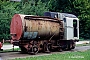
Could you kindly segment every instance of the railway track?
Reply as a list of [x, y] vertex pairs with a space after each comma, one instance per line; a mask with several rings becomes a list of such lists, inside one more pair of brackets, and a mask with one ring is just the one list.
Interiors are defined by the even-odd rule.
[[19, 52], [10, 52], [4, 53], [0, 53], [0, 60], [5, 60], [9, 59], [20, 58], [31, 57], [40, 56], [49, 55], [57, 53], [63, 53], [70, 52], [81, 51], [85, 51], [89, 49], [90, 49], [90, 46], [78, 46], [80, 47], [76, 47], [75, 49], [68, 51], [57, 52], [45, 53], [39, 53], [36, 55], [23, 54], [22, 54]]

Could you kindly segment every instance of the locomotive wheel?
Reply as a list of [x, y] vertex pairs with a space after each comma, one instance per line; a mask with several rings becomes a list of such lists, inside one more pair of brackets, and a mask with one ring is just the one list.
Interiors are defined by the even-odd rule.
[[49, 47], [51, 47], [47, 45], [49, 44], [44, 43], [43, 46], [43, 51], [46, 53], [50, 53]]
[[71, 50], [72, 49], [76, 48], [75, 47], [75, 42], [74, 44], [73, 42]]
[[18, 47], [21, 49], [21, 53], [25, 54], [26, 52], [27, 54], [27, 49], [25, 47], [21, 46]]
[[71, 50], [72, 44], [68, 44], [68, 46], [67, 50]]
[[33, 54], [37, 54], [38, 52], [38, 47], [33, 47], [32, 50]]
[[33, 55], [37, 54], [39, 50], [38, 51], [38, 47], [34, 46], [28, 51], [28, 53]]
[[58, 50], [60, 52], [62, 52], [63, 51], [61, 47], [59, 47]]
[[72, 41], [70, 41], [68, 45], [68, 50], [74, 49], [75, 47], [75, 43]]
[[52, 45], [50, 44], [48, 44], [48, 47], [49, 51], [52, 51]]

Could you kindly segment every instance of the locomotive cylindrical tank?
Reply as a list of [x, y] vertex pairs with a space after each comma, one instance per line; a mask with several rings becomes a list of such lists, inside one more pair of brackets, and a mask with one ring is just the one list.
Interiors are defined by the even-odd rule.
[[12, 39], [17, 40], [21, 39], [22, 40], [26, 39], [24, 40], [32, 40], [33, 39], [38, 40], [36, 39], [43, 40], [47, 40], [51, 38], [54, 39], [60, 39], [60, 35], [62, 31], [63, 33], [63, 25], [61, 21], [57, 19], [53, 19], [48, 17], [42, 17], [38, 16], [28, 15], [15, 14], [12, 19], [10, 29], [10, 33], [12, 37]]

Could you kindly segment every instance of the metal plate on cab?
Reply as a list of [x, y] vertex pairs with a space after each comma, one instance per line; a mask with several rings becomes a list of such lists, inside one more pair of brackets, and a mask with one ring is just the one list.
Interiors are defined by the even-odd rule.
[[24, 32], [24, 38], [31, 39], [35, 39], [37, 37], [38, 33], [39, 32]]

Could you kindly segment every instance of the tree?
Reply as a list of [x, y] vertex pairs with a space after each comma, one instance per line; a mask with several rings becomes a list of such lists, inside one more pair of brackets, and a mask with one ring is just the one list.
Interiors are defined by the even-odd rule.
[[90, 25], [89, 27], [90, 21], [90, 11], [89, 13], [90, 9], [90, 1], [88, 0], [81, 0], [83, 1], [79, 0], [75, 0], [73, 3], [73, 8], [74, 6], [73, 10], [74, 14], [76, 14], [80, 20], [80, 36], [81, 38], [90, 39], [90, 31], [89, 33]]
[[29, 0], [31, 1], [27, 0], [26, 2], [20, 1], [22, 2], [12, 2], [8, 1], [4, 0], [6, 1], [0, 1], [0, 39], [1, 41], [4, 37], [4, 39], [9, 39], [10, 37], [10, 23], [12, 18], [14, 14], [23, 14], [36, 15], [41, 15], [39, 16], [44, 15], [42, 14], [46, 11], [48, 11], [48, 7], [47, 9], [46, 4], [42, 3], [41, 0], [40, 0], [37, 2], [34, 0]]
[[[6, 1], [8, 2], [4, 1], [0, 1], [0, 39], [1, 41], [4, 37], [4, 39], [8, 39], [10, 36], [10, 22], [12, 17], [17, 11], [15, 9], [15, 5], [17, 4], [13, 4], [13, 2]], [[12, 7], [12, 5], [13, 5], [13, 6]]]
[[33, 0], [29, 1], [23, 4], [25, 5], [22, 6], [22, 10], [23, 14], [33, 15], [37, 15], [42, 16], [45, 11], [48, 11], [48, 7], [47, 9], [46, 4], [42, 3], [41, 0], [37, 1], [37, 2]]

